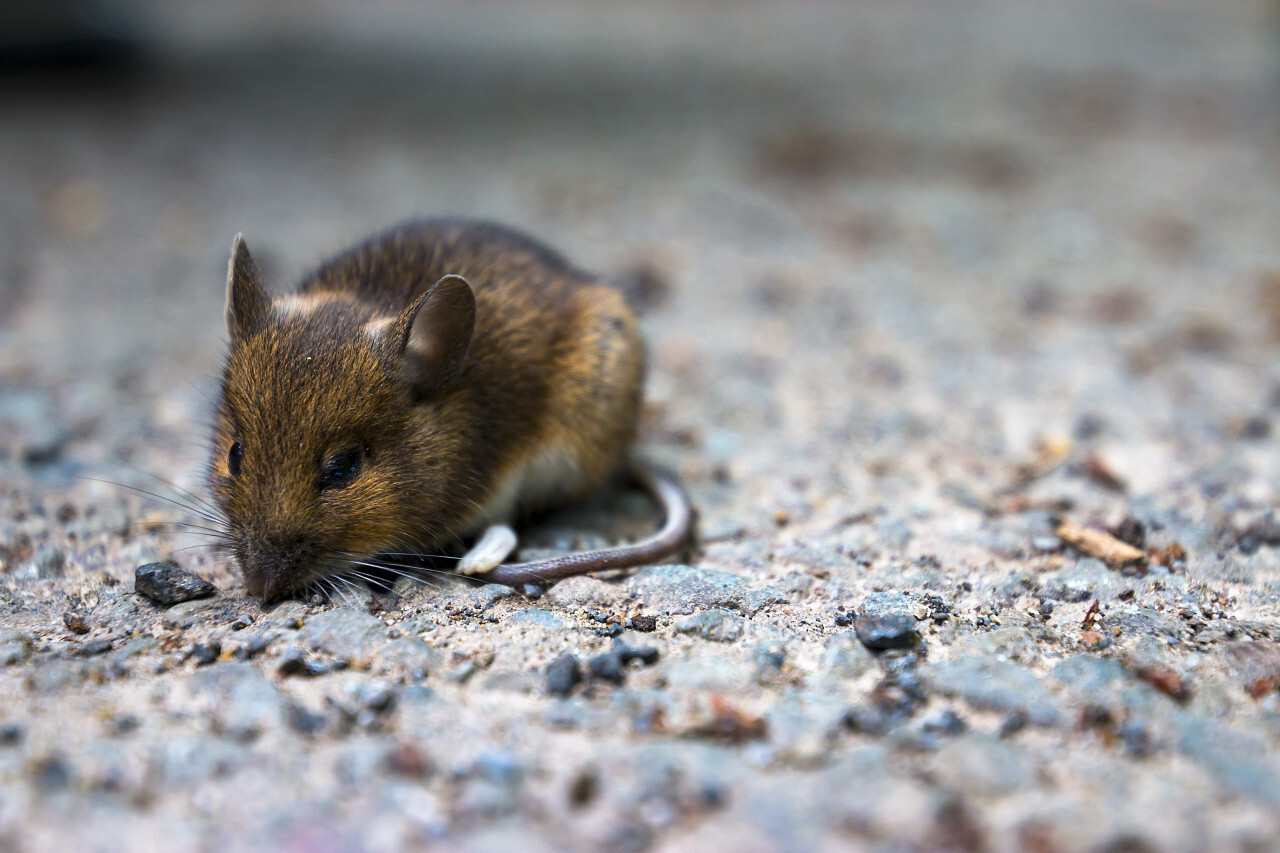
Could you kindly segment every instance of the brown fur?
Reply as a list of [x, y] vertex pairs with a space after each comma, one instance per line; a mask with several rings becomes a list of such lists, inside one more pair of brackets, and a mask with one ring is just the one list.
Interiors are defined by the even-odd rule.
[[[229, 275], [228, 320], [232, 340], [218, 404], [210, 474], [212, 493], [229, 520], [234, 550], [250, 593], [269, 599], [341, 570], [348, 558], [364, 559], [380, 552], [437, 550], [489, 520], [480, 512], [526, 464], [550, 453], [568, 474], [547, 493], [519, 493], [519, 502], [570, 500], [597, 486], [617, 468], [635, 434], [644, 372], [643, 349], [635, 317], [618, 291], [567, 264], [554, 252], [515, 232], [484, 223], [431, 221], [406, 224], [340, 255], [306, 278], [292, 296], [264, 303], [248, 251], [238, 242]], [[462, 275], [474, 291], [475, 327], [456, 379], [422, 374], [399, 350], [410, 329], [434, 329], [422, 318], [440, 299], [428, 296], [416, 320], [411, 309], [443, 276]], [[348, 447], [368, 451], [359, 473], [342, 488], [319, 488], [325, 464]], [[244, 447], [239, 476], [231, 476], [227, 454], [236, 441]]]

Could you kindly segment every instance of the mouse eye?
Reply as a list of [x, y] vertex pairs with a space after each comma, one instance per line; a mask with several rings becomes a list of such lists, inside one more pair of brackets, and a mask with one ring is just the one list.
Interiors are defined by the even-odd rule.
[[243, 455], [243, 445], [238, 441], [233, 443], [228, 452], [227, 461], [228, 470], [231, 477], [239, 477]]
[[363, 463], [364, 453], [358, 448], [349, 448], [334, 455], [323, 467], [320, 480], [320, 488], [325, 489], [341, 487], [350, 483], [360, 471]]

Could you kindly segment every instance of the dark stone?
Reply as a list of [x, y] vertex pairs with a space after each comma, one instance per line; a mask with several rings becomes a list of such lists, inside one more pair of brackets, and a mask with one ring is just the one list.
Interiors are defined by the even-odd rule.
[[5, 746], [13, 746], [19, 744], [23, 739], [25, 735], [25, 730], [23, 726], [17, 723], [7, 723], [0, 726], [0, 745]]
[[860, 642], [869, 649], [877, 650], [911, 648], [920, 640], [916, 630], [915, 603], [910, 597], [896, 593], [875, 593], [865, 598], [854, 620], [855, 631]]
[[582, 675], [578, 659], [573, 654], [565, 653], [550, 663], [546, 669], [546, 685], [548, 693], [555, 696], [568, 696], [572, 690], [582, 679]]
[[385, 713], [394, 707], [396, 695], [395, 690], [391, 684], [382, 680], [374, 680], [357, 684], [352, 692], [355, 700], [362, 708], [379, 714]]
[[632, 660], [638, 660], [645, 665], [651, 665], [659, 659], [660, 653], [657, 647], [649, 646], [636, 647], [623, 645], [617, 645], [616, 650], [620, 659], [625, 664]]
[[1154, 752], [1154, 745], [1152, 735], [1148, 729], [1141, 721], [1130, 720], [1121, 724], [1117, 730], [1124, 750], [1129, 756], [1140, 759], [1148, 757]]
[[1027, 715], [1020, 709], [1011, 712], [1002, 720], [998, 732], [999, 736], [1003, 738], [1011, 736], [1025, 729], [1028, 723]]
[[924, 721], [921, 725], [922, 731], [929, 733], [936, 733], [948, 735], [956, 735], [964, 733], [968, 728], [964, 720], [953, 709], [945, 709], [935, 718]]
[[1268, 512], [1251, 523], [1237, 535], [1237, 541], [1243, 549], [1251, 551], [1256, 549], [1258, 545], [1280, 546], [1280, 519], [1276, 518], [1273, 512]]
[[112, 718], [111, 723], [111, 729], [112, 733], [118, 736], [125, 735], [137, 730], [142, 723], [136, 715], [126, 713]]
[[649, 633], [655, 630], [657, 625], [657, 618], [651, 615], [638, 615], [632, 617], [627, 623], [629, 628], [638, 632]]
[[1144, 549], [1146, 545], [1146, 526], [1139, 520], [1131, 516], [1126, 516], [1115, 530], [1116, 538], [1138, 549]]
[[217, 589], [214, 585], [194, 574], [165, 563], [149, 563], [137, 568], [135, 574], [135, 591], [140, 594], [164, 606], [169, 606], [185, 601], [210, 597], [217, 593]]
[[618, 649], [614, 648], [590, 659], [588, 666], [590, 672], [593, 677], [616, 684], [622, 684], [625, 679], [624, 663]]
[[219, 659], [221, 652], [221, 646], [219, 640], [211, 640], [208, 644], [200, 643], [193, 644], [189, 657], [193, 658], [198, 666], [206, 666], [215, 662]]
[[72, 779], [71, 769], [64, 759], [58, 756], [49, 756], [35, 761], [31, 768], [34, 783], [37, 788], [43, 791], [53, 791], [65, 788], [69, 785]]
[[300, 734], [311, 735], [317, 734], [323, 730], [326, 720], [323, 714], [315, 713], [296, 703], [290, 702], [285, 705], [284, 710], [285, 721], [289, 728]]

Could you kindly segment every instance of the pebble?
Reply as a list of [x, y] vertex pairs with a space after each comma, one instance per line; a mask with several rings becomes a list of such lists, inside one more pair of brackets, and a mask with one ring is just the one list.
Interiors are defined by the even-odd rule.
[[164, 789], [174, 789], [197, 785], [224, 775], [243, 763], [245, 747], [216, 735], [200, 734], [196, 735], [178, 735], [169, 739], [157, 741], [153, 746], [149, 759], [151, 774]]
[[314, 712], [295, 702], [290, 702], [285, 705], [284, 716], [286, 725], [292, 730], [300, 734], [309, 735], [315, 735], [322, 731], [326, 723], [325, 715]]
[[219, 641], [212, 640], [207, 643], [195, 643], [192, 647], [189, 655], [195, 662], [197, 666], [206, 666], [214, 663], [218, 660], [221, 653], [221, 645]]
[[195, 695], [210, 699], [215, 730], [241, 741], [251, 741], [267, 729], [285, 722], [287, 702], [283, 695], [254, 665], [242, 662], [229, 661], [219, 663], [198, 671], [190, 677], [189, 684]]
[[33, 645], [29, 636], [15, 629], [0, 627], [0, 666], [8, 666], [20, 663], [26, 660], [32, 655]]
[[90, 657], [99, 655], [111, 650], [112, 646], [112, 642], [109, 638], [101, 637], [83, 642], [73, 647], [73, 653], [81, 657]]
[[58, 578], [63, 575], [66, 562], [65, 552], [60, 548], [50, 545], [41, 545], [29, 559], [14, 569], [13, 574], [16, 578], [35, 580], [42, 580]]
[[360, 708], [379, 714], [389, 711], [395, 703], [396, 693], [394, 688], [389, 682], [379, 679], [368, 681], [360, 681], [350, 688], [349, 693]]
[[191, 600], [206, 598], [216, 595], [218, 589], [212, 584], [197, 575], [165, 563], [148, 563], [137, 568], [135, 574], [135, 591], [161, 605], [168, 606]]
[[976, 709], [1004, 712], [1021, 711], [1032, 724], [1040, 726], [1054, 726], [1062, 723], [1063, 716], [1056, 700], [1032, 672], [1015, 663], [991, 658], [965, 658], [926, 665], [923, 669], [924, 680], [930, 689], [941, 694], [960, 697]]
[[735, 613], [719, 608], [713, 608], [697, 614], [675, 625], [676, 632], [694, 635], [704, 639], [719, 642], [731, 642], [739, 640], [744, 634], [748, 623], [745, 618]]
[[388, 628], [381, 620], [366, 612], [353, 608], [346, 607], [318, 613], [309, 618], [298, 634], [298, 643], [309, 649], [361, 664], [368, 664], [388, 642]]
[[185, 630], [197, 625], [205, 625], [215, 622], [220, 612], [231, 606], [229, 602], [221, 601], [215, 597], [181, 602], [168, 608], [162, 615], [162, 624], [167, 628], [175, 630]]
[[13, 436], [17, 441], [17, 449], [24, 463], [35, 466], [48, 464], [57, 460], [64, 446], [71, 437], [71, 432], [60, 417], [53, 399], [46, 391], [7, 388], [4, 395], [0, 395], [0, 423], [4, 427], [3, 432], [6, 437]]
[[687, 565], [663, 565], [642, 569], [626, 581], [626, 591], [633, 599], [645, 602], [647, 608], [660, 615], [685, 615], [712, 608], [722, 608], [737, 611], [749, 616], [755, 614], [765, 606], [786, 601], [785, 596], [770, 587], [752, 589], [747, 578], [721, 571], [695, 568]]
[[555, 631], [563, 631], [572, 629], [577, 627], [573, 621], [555, 612], [537, 608], [531, 608], [513, 613], [507, 621], [517, 624], [524, 624]]
[[1084, 558], [1068, 567], [1046, 574], [1041, 581], [1041, 593], [1045, 598], [1070, 603], [1080, 603], [1096, 598], [1104, 602], [1117, 599], [1119, 595], [1129, 584], [1122, 576], [1108, 568], [1100, 559]]
[[581, 610], [611, 607], [621, 599], [622, 591], [620, 587], [589, 576], [569, 577], [551, 587], [547, 593], [547, 601], [569, 610]]
[[625, 679], [625, 666], [632, 660], [638, 660], [645, 665], [651, 665], [659, 659], [660, 653], [656, 647], [633, 647], [618, 643], [608, 651], [593, 657], [588, 661], [588, 670], [593, 677], [621, 685]]
[[1031, 663], [1039, 659], [1040, 655], [1035, 640], [1028, 629], [1020, 627], [1005, 627], [986, 632], [965, 635], [958, 639], [953, 647], [957, 657], [997, 657], [1025, 664]]
[[916, 630], [915, 601], [902, 593], [872, 593], [864, 599], [854, 619], [854, 627], [859, 641], [869, 649], [876, 650], [910, 648], [920, 640]]
[[1247, 734], [1230, 729], [1217, 720], [1198, 714], [1184, 712], [1176, 717], [1179, 749], [1186, 755], [1209, 770], [1226, 789], [1237, 795], [1249, 798], [1269, 808], [1280, 808], [1280, 761], [1264, 739], [1251, 733]]
[[386, 676], [399, 676], [411, 681], [418, 681], [443, 668], [443, 654], [416, 636], [408, 636], [392, 640], [374, 653], [371, 669], [373, 673]]
[[582, 671], [577, 657], [566, 652], [551, 662], [546, 669], [546, 689], [551, 695], [563, 697], [568, 696], [573, 689], [582, 679]]
[[627, 621], [627, 627], [633, 630], [644, 633], [651, 633], [657, 628], [657, 618], [651, 615], [636, 615]]
[[820, 662], [820, 671], [825, 675], [844, 680], [856, 679], [876, 667], [875, 658], [858, 639], [853, 632], [841, 632], [828, 640]]
[[1031, 776], [1022, 752], [998, 739], [979, 732], [972, 732], [960, 736], [944, 744], [936, 754], [932, 769], [939, 781], [951, 790], [968, 794], [1007, 794], [1018, 790], [1029, 784]]

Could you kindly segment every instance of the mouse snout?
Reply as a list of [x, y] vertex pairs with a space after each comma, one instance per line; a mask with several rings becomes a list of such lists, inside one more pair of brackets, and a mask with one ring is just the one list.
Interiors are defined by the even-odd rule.
[[309, 562], [308, 551], [298, 537], [286, 537], [248, 544], [243, 550], [236, 553], [248, 594], [268, 602], [302, 585], [310, 575], [307, 566]]

